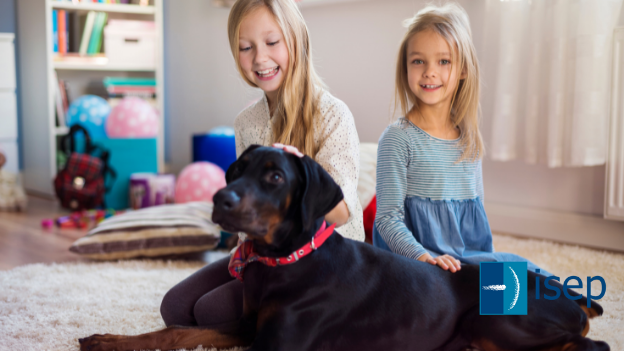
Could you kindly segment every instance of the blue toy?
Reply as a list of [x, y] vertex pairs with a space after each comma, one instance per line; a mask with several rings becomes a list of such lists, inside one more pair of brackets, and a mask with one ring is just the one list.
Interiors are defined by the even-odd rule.
[[97, 139], [106, 138], [105, 123], [107, 118], [111, 111], [110, 106], [107, 101], [100, 97], [92, 95], [84, 95], [73, 101], [68, 109], [67, 122], [69, 128], [75, 124], [79, 124], [87, 130], [92, 139]]
[[228, 168], [236, 159], [236, 149], [234, 128], [224, 126], [212, 128], [207, 134], [198, 134], [193, 136], [193, 162], [204, 161], [210, 162], [216, 164], [226, 172]]

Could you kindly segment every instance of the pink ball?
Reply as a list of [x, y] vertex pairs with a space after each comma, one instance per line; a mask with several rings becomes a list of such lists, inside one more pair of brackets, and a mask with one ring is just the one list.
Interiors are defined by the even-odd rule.
[[152, 138], [158, 136], [159, 124], [159, 120], [157, 112], [149, 103], [142, 99], [137, 97], [127, 97], [122, 99], [120, 103], [113, 108], [106, 121], [106, 133], [109, 138]]
[[175, 189], [175, 203], [184, 203], [198, 201], [212, 202], [213, 195], [219, 190], [226, 186], [225, 173], [221, 168], [210, 162], [196, 162], [184, 168], [178, 178]]

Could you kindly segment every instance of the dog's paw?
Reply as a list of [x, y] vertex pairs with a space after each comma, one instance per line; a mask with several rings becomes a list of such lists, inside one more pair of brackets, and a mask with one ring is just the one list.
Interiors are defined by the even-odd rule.
[[118, 350], [115, 346], [116, 342], [119, 340], [120, 336], [116, 335], [107, 334], [103, 335], [97, 334], [84, 338], [78, 339], [80, 346], [80, 351], [109, 351]]

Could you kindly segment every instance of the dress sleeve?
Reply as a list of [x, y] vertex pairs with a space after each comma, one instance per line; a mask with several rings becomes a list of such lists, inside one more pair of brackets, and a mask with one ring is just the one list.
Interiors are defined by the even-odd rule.
[[347, 106], [341, 101], [337, 99], [330, 104], [321, 104], [322, 120], [319, 127], [320, 131], [319, 135], [321, 146], [316, 156], [316, 160], [328, 173], [341, 188], [349, 213], [348, 223], [355, 217], [356, 211], [361, 211], [360, 207], [355, 204], [359, 202], [357, 195], [357, 188], [360, 164], [360, 158], [359, 139], [353, 116]]
[[427, 252], [421, 244], [417, 242], [413, 234], [405, 224], [405, 210], [404, 205], [407, 194], [407, 168], [412, 155], [409, 138], [405, 131], [395, 126], [390, 126], [382, 135], [379, 143], [376, 174], [377, 180], [376, 186], [377, 208], [375, 223], [375, 227], [392, 252], [413, 259], [417, 259]]

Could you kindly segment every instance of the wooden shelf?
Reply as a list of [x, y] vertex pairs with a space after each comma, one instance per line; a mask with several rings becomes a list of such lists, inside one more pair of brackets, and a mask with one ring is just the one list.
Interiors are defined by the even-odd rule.
[[151, 66], [132, 64], [131, 65], [125, 64], [110, 64], [107, 57], [103, 54], [100, 54], [92, 56], [81, 56], [71, 53], [64, 56], [59, 56], [57, 55], [53, 57], [53, 67], [58, 70], [72, 70], [95, 71], [139, 71], [152, 72], [156, 70], [156, 66]]
[[81, 3], [75, 4], [70, 2], [50, 1], [52, 8], [57, 9], [80, 11], [88, 11], [111, 12], [133, 14], [139, 14], [152, 15], [156, 13], [155, 6], [145, 6], [125, 4], [115, 4], [93, 3]]
[[156, 70], [156, 68], [152, 66], [138, 66], [118, 65], [91, 63], [60, 62], [54, 62], [54, 68], [58, 70], [72, 70], [95, 71], [137, 71], [152, 72]]
[[65, 126], [57, 126], [56, 128], [55, 126], [54, 134], [57, 135], [64, 135], [68, 133], [69, 131], [69, 127]]

